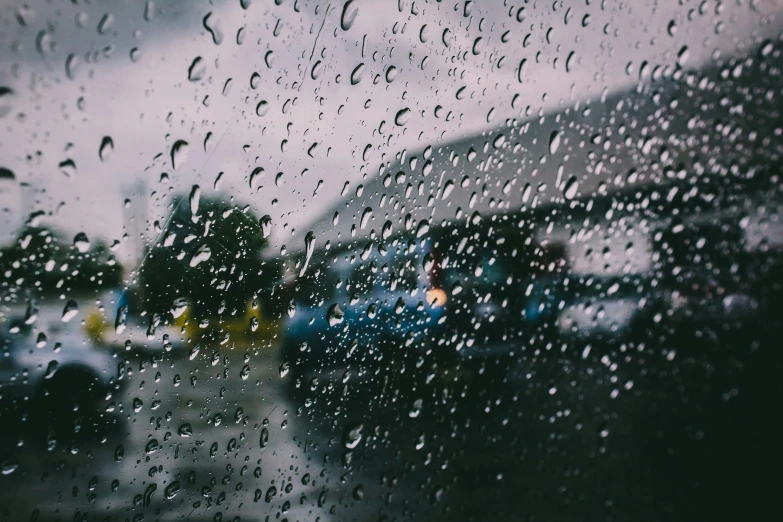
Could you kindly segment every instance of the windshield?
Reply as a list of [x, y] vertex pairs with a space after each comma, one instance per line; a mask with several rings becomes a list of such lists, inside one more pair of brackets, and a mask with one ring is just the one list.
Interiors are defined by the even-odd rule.
[[783, 328], [783, 185], [780, 168], [783, 151], [783, 4], [778, 0], [576, 1], [352, 0], [18, 0], [0, 8], [0, 520], [423, 521], [732, 520], [770, 517], [782, 458], [776, 426], [783, 363], [777, 347]]

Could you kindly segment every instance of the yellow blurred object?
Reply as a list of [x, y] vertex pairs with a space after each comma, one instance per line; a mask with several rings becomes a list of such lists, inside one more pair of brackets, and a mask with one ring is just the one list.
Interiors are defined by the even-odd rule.
[[[280, 320], [264, 318], [260, 308], [253, 309], [253, 301], [248, 301], [244, 315], [225, 315], [221, 317], [211, 317], [199, 319], [192, 319], [189, 308], [178, 318], [174, 320], [171, 324], [185, 328], [185, 337], [195, 340], [204, 340], [217, 341], [223, 346], [260, 344], [273, 339], [278, 335], [282, 323]], [[208, 319], [208, 324], [202, 328], [199, 323], [204, 319]]]
[[83, 327], [86, 334], [91, 342], [96, 342], [101, 343], [105, 341], [104, 333], [108, 325], [108, 323], [101, 312], [97, 308], [91, 310], [86, 316]]

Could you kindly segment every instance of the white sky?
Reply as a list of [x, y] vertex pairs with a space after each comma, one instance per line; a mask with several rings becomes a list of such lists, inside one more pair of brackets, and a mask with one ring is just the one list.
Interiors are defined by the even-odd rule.
[[[12, 88], [15, 94], [0, 97], [0, 165], [14, 172], [17, 181], [0, 185], [0, 241], [8, 243], [31, 211], [44, 210], [52, 224], [72, 235], [83, 230], [90, 238], [121, 239], [133, 215], [153, 237], [148, 225], [164, 216], [174, 194], [188, 194], [193, 183], [202, 186], [202, 197], [211, 195], [217, 172], [224, 172], [219, 192], [251, 206], [258, 216], [273, 216], [273, 246], [301, 250], [308, 225], [338, 201], [345, 181], [354, 189], [402, 149], [416, 150], [495, 128], [524, 108], [551, 110], [635, 84], [641, 62], [673, 66], [683, 45], [689, 46], [688, 68], [708, 62], [717, 50], [723, 55], [744, 54], [781, 30], [778, 1], [766, 0], [716, 3], [691, 1], [661, 2], [603, 2], [528, 2], [521, 22], [516, 19], [520, 2], [474, 2], [469, 17], [464, 17], [464, 2], [401, 2], [361, 0], [355, 22], [347, 32], [339, 28], [344, 2], [255, 1], [244, 11], [238, 1], [156, 1], [153, 20], [144, 19], [144, 2], [96, 1], [90, 6], [30, 1], [26, 28], [15, 19], [17, 4], [0, 6], [0, 85]], [[182, 167], [173, 172], [169, 152], [176, 140], [189, 141], [189, 153]], [[216, 46], [201, 21], [210, 10], [222, 29], [223, 41]], [[131, 239], [116, 252], [121, 261], [137, 260], [139, 243]], [[188, 67], [200, 55], [207, 70], [201, 81], [188, 81]], [[97, 151], [104, 135], [112, 138], [116, 147], [109, 161], [101, 162]], [[70, 157], [78, 167], [75, 177], [67, 178], [57, 165]], [[248, 187], [248, 175], [258, 165], [266, 171], [257, 186]], [[67, 57], [73, 53], [81, 61], [70, 80], [66, 74]], [[395, 114], [406, 107], [413, 113], [405, 126], [395, 126]], [[359, 62], [366, 66], [358, 86], [348, 80]], [[102, 35], [97, 29], [103, 14], [112, 14], [113, 22]], [[387, 83], [383, 75], [390, 64], [398, 69], [394, 82]], [[521, 59], [528, 60], [522, 84], [516, 77]], [[268, 101], [268, 113], [258, 117], [256, 107], [260, 100]], [[470, 52], [477, 37], [484, 43], [477, 56]], [[257, 89], [249, 87], [252, 73], [261, 75]], [[427, 24], [428, 42], [420, 42], [421, 27]], [[321, 73], [313, 79], [312, 66], [321, 60]], [[210, 131], [214, 137], [206, 152], [202, 144]], [[267, 51], [274, 53], [271, 68], [264, 63]], [[233, 84], [226, 96], [221, 93], [229, 77]], [[313, 143], [319, 143], [313, 158], [306, 153]], [[237, 45], [238, 29], [244, 28], [243, 44]], [[129, 58], [134, 47], [140, 51], [136, 63]], [[448, 28], [450, 42], [447, 48], [441, 35]], [[135, 201], [127, 210], [122, 201], [129, 196]], [[520, 103], [512, 110], [510, 101], [518, 94]], [[169, 183], [159, 183], [162, 172], [168, 173]], [[458, 100], [454, 94], [464, 85], [464, 96]], [[566, 59], [573, 51], [574, 58], [566, 72]], [[444, 107], [438, 119], [434, 114], [436, 105]], [[279, 186], [274, 183], [277, 172], [283, 173]]]

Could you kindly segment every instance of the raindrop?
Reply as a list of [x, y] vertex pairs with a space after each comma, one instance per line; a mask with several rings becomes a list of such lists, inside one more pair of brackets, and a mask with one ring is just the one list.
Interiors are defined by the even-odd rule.
[[51, 360], [48, 364], [44, 377], [46, 379], [51, 379], [55, 374], [58, 368], [58, 362], [55, 360]]
[[265, 448], [268, 445], [269, 435], [268, 429], [265, 426], [261, 431], [260, 435], [259, 444], [261, 448]]
[[404, 126], [409, 120], [411, 115], [411, 112], [409, 108], [405, 108], [398, 111], [395, 117], [395, 121], [396, 125], [400, 126]]
[[360, 221], [360, 229], [362, 229], [366, 228], [368, 222], [372, 215], [372, 210], [370, 207], [366, 207], [362, 213]]
[[577, 194], [579, 186], [579, 182], [575, 176], [571, 176], [565, 185], [563, 191], [564, 197], [568, 200], [572, 200]]
[[178, 434], [182, 437], [186, 438], [192, 436], [192, 427], [190, 423], [183, 423], [178, 429]]
[[479, 55], [481, 52], [483, 48], [483, 41], [482, 37], [477, 37], [474, 41], [472, 47], [472, 54], [475, 55]]
[[391, 83], [396, 77], [398, 73], [398, 69], [394, 66], [389, 66], [385, 72], [385, 76], [387, 83]]
[[15, 471], [18, 468], [19, 464], [18, 460], [14, 457], [6, 457], [0, 465], [0, 471], [4, 475], [9, 475]]
[[171, 156], [172, 168], [176, 170], [184, 164], [187, 159], [188, 154], [189, 150], [189, 145], [187, 141], [181, 140], [177, 140], [173, 145], [171, 151]]
[[270, 503], [273, 499], [274, 497], [277, 493], [277, 488], [274, 486], [270, 486], [267, 490], [265, 496], [265, 502]]
[[261, 167], [258, 167], [254, 168], [249, 177], [249, 186], [251, 189], [254, 187], [254, 183], [256, 179], [262, 177], [264, 173], [264, 169]]
[[84, 232], [80, 232], [75, 235], [73, 242], [73, 245], [79, 253], [86, 253], [90, 248], [90, 242], [87, 236]]
[[166, 499], [171, 500], [177, 495], [180, 490], [180, 482], [176, 480], [171, 483], [165, 488], [164, 492]]
[[107, 162], [113, 152], [114, 148], [114, 143], [112, 138], [108, 136], [103, 136], [99, 149], [99, 157], [102, 162]]
[[170, 312], [173, 318], [178, 318], [183, 315], [186, 310], [188, 306], [188, 300], [184, 297], [179, 297], [174, 299], [170, 308]]
[[102, 35], [104, 34], [113, 26], [114, 18], [112, 15], [107, 13], [100, 19], [97, 29], [98, 33]]
[[444, 45], [444, 46], [449, 47], [451, 43], [452, 37], [452, 36], [451, 32], [449, 28], [444, 29], [444, 30], [442, 34], [442, 41]]
[[189, 262], [189, 266], [194, 267], [198, 265], [202, 262], [207, 261], [211, 256], [211, 251], [209, 247], [205, 245], [201, 245], [191, 258]]
[[361, 441], [362, 437], [363, 425], [361, 424], [353, 424], [348, 426], [345, 430], [343, 440], [344, 447], [348, 449], [352, 449], [356, 448]]
[[422, 43], [426, 43], [428, 40], [429, 36], [429, 32], [427, 24], [425, 24], [421, 27], [419, 36], [420, 40]]
[[65, 66], [66, 74], [69, 79], [74, 79], [77, 70], [80, 64], [80, 61], [77, 55], [71, 53], [67, 57], [65, 62]]
[[317, 80], [320, 76], [323, 70], [323, 66], [322, 62], [320, 60], [316, 61], [311, 70], [311, 77], [313, 80]]
[[257, 104], [256, 109], [256, 113], [259, 117], [263, 117], [264, 116], [268, 113], [269, 109], [269, 104], [266, 100], [262, 100]]
[[78, 314], [79, 309], [77, 303], [73, 300], [69, 300], [65, 306], [62, 315], [61, 320], [66, 323], [70, 321], [74, 317]]
[[271, 216], [265, 215], [259, 220], [259, 224], [261, 229], [261, 234], [262, 238], [266, 238], [270, 236], [272, 229], [272, 221]]
[[308, 265], [314, 249], [314, 241], [315, 237], [314, 233], [311, 231], [306, 234], [305, 239], [305, 259], [299, 274], [300, 278], [304, 275]]
[[523, 58], [520, 62], [519, 67], [518, 66], [517, 78], [519, 83], [523, 83], [525, 81], [527, 66], [526, 68], [527, 63], [527, 59]]
[[549, 143], [549, 151], [552, 155], [556, 154], [561, 142], [561, 132], [557, 131], [553, 131], [550, 136]]
[[362, 79], [365, 68], [364, 63], [359, 63], [353, 70], [351, 74], [350, 79], [351, 85], [357, 85]]
[[410, 410], [409, 409], [408, 416], [411, 418], [416, 418], [420, 415], [423, 403], [422, 399], [416, 399], [413, 403]]
[[193, 185], [189, 198], [189, 203], [193, 222], [197, 222], [197, 216], [199, 207], [201, 191], [199, 185]]
[[76, 166], [73, 160], [68, 159], [61, 162], [58, 166], [63, 174], [68, 178], [75, 178], [76, 174]]
[[381, 236], [383, 240], [387, 239], [391, 236], [392, 232], [392, 222], [388, 220], [384, 223], [384, 224], [382, 228]]
[[279, 367], [279, 375], [282, 379], [283, 378], [288, 374], [289, 370], [289, 363], [287, 362], [283, 362]]
[[115, 320], [115, 333], [119, 335], [126, 329], [127, 322], [128, 306], [124, 305], [118, 308]]
[[327, 312], [327, 319], [329, 326], [335, 326], [341, 324], [344, 320], [344, 313], [338, 304], [335, 303], [330, 306]]
[[219, 22], [211, 11], [203, 19], [203, 26], [210, 34], [214, 43], [217, 45], [221, 44], [223, 40], [223, 35], [220, 26]]
[[198, 55], [192, 62], [188, 70], [188, 77], [189, 81], [193, 82], [197, 82], [202, 80], [206, 73], [206, 65], [204, 60]]
[[261, 82], [261, 77], [258, 72], [254, 72], [251, 76], [250, 83], [251, 88], [256, 89], [260, 86]]
[[349, 31], [353, 24], [355, 20], [358, 13], [358, 6], [354, 4], [354, 0], [348, 0], [344, 5], [341, 17], [341, 27], [343, 31]]

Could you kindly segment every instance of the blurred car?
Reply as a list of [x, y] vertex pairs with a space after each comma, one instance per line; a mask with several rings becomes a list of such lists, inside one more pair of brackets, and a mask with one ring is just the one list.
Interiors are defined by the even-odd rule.
[[48, 305], [32, 312], [16, 310], [7, 315], [0, 334], [0, 410], [4, 423], [3, 433], [21, 437], [26, 433], [38, 439], [45, 434], [51, 446], [54, 433], [94, 436], [103, 436], [120, 425], [109, 413], [111, 400], [120, 391], [121, 363], [113, 346], [105, 344], [91, 333], [92, 318], [88, 314], [83, 327], [77, 319], [65, 323], [61, 318], [62, 308]]
[[314, 389], [325, 383], [355, 382], [374, 378], [375, 372], [381, 365], [391, 364], [401, 366], [413, 353], [422, 354], [433, 348], [435, 340], [442, 337], [435, 332], [442, 328], [446, 293], [433, 278], [432, 246], [431, 242], [399, 237], [385, 247], [369, 243], [357, 251], [349, 250], [329, 253], [329, 258], [316, 260], [294, 280], [287, 309], [288, 315], [283, 344], [283, 359], [290, 369], [297, 387]]

